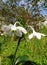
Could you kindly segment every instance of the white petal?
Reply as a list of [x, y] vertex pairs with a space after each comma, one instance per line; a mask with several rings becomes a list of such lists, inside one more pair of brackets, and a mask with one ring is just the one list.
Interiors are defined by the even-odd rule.
[[29, 39], [32, 39], [33, 37], [33, 33], [29, 35]]
[[37, 39], [41, 39], [41, 34], [36, 32], [35, 35], [37, 38]]
[[14, 25], [10, 24], [7, 26], [11, 28], [11, 27]]
[[10, 27], [6, 25], [2, 25], [1, 29], [5, 32], [8, 31], [10, 31], [11, 28]]
[[16, 27], [12, 26], [11, 29], [12, 30], [16, 30]]
[[7, 26], [6, 25], [2, 25], [1, 28], [3, 31], [6, 30]]
[[19, 23], [21, 22], [16, 21], [14, 25], [15, 27], [17, 23], [21, 24]]
[[47, 36], [45, 34], [39, 33], [43, 36]]
[[18, 30], [19, 30], [25, 34], [27, 34], [27, 31], [22, 27], [18, 26], [17, 29]]

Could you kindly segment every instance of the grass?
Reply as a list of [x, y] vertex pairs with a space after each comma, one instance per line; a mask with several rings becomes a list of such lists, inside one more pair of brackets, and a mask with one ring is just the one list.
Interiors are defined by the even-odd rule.
[[[41, 38], [43, 39], [39, 40], [34, 37], [34, 38], [30, 40], [29, 41], [27, 37], [29, 36], [26, 36], [26, 40], [22, 39], [19, 47], [17, 53], [16, 57], [24, 55], [28, 55], [31, 61], [33, 61], [40, 64], [41, 65], [47, 65], [47, 37], [43, 37]], [[0, 56], [2, 61], [2, 65], [12, 65], [12, 63], [10, 59], [8, 58], [7, 57], [14, 54], [16, 46], [17, 46], [17, 41], [13, 41], [11, 38], [10, 40], [3, 44], [2, 47]], [[45, 33], [47, 36], [47, 29], [41, 29], [40, 32]], [[0, 36], [0, 41], [3, 42], [3, 37], [1, 38]]]

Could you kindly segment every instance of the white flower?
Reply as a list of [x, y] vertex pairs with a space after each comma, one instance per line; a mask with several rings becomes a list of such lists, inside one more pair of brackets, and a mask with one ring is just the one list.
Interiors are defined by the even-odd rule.
[[20, 23], [18, 22], [17, 22], [13, 25], [11, 26], [11, 30], [14, 31], [16, 31], [16, 35], [20, 37], [22, 37], [23, 32], [25, 34], [27, 34], [27, 32], [24, 28], [20, 26], [16, 26], [16, 23]]
[[44, 34], [36, 32], [32, 26], [27, 26], [30, 27], [33, 31], [34, 32], [29, 35], [29, 39], [31, 39], [35, 36], [37, 39], [41, 39], [41, 36], [47, 36]]
[[15, 22], [14, 26], [13, 24], [6, 25], [2, 25], [1, 28], [3, 30], [3, 34], [0, 35], [8, 34], [6, 35], [12, 35], [13, 32], [11, 31], [15, 31], [15, 34], [20, 37], [22, 37], [23, 32], [25, 34], [27, 34], [27, 32], [24, 28], [20, 26], [16, 26], [17, 23], [21, 24], [19, 22]]

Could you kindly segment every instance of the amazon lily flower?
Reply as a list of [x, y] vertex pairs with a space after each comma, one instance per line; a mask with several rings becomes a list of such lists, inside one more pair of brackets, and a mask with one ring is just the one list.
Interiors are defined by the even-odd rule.
[[20, 26], [16, 26], [16, 23], [20, 23], [18, 22], [17, 22], [13, 25], [11, 26], [11, 30], [14, 31], [16, 31], [16, 36], [22, 37], [23, 32], [25, 34], [27, 34], [27, 32], [25, 28]]
[[41, 38], [41, 36], [46, 36], [46, 35], [42, 33], [36, 32], [32, 26], [27, 26], [30, 27], [33, 31], [34, 32], [30, 34], [28, 38], [31, 39], [35, 36], [36, 38], [40, 40]]

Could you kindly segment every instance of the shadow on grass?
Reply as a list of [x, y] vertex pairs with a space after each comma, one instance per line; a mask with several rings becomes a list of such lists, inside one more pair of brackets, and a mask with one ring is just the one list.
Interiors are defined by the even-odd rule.
[[31, 61], [27, 61], [22, 64], [23, 65], [41, 65], [36, 63], [36, 62]]

